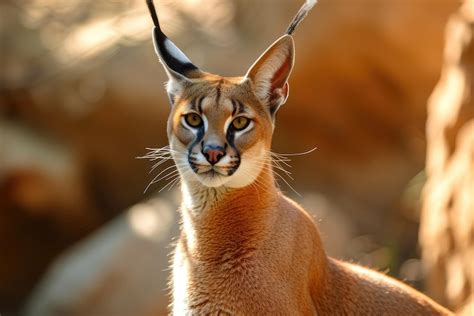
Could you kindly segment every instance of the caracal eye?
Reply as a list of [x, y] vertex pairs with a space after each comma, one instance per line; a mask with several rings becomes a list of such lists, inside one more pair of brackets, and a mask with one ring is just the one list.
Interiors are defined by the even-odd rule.
[[235, 130], [238, 131], [245, 129], [250, 123], [250, 119], [240, 116], [242, 117], [238, 117], [232, 121], [232, 125]]
[[192, 127], [198, 127], [202, 125], [203, 121], [201, 117], [198, 114], [194, 113], [189, 113], [185, 115], [185, 119], [187, 124]]

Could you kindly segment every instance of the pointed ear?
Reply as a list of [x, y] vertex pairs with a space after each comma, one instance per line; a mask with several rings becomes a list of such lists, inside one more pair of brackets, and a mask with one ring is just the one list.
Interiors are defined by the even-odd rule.
[[247, 73], [246, 77], [252, 82], [253, 89], [255, 94], [262, 103], [268, 106], [272, 115], [276, 112], [281, 105], [285, 103], [289, 92], [288, 80], [294, 63], [294, 45], [293, 38], [289, 35], [285, 35], [280, 38], [267, 49], [252, 66]]
[[153, 29], [153, 41], [156, 52], [170, 79], [184, 79], [195, 78], [200, 71], [180, 49], [169, 39], [166, 36], [158, 26]]
[[190, 80], [189, 80], [192, 74], [199, 71], [176, 45], [163, 34], [159, 28], [155, 27], [153, 30], [153, 40], [155, 51], [158, 56], [160, 61], [163, 66], [168, 77], [168, 81], [166, 84], [166, 89], [171, 104], [174, 104], [177, 95], [179, 95]]
[[174, 103], [174, 96], [179, 93], [179, 92], [190, 79], [200, 77], [201, 72], [181, 50], [162, 32], [153, 2], [152, 0], [147, 0], [147, 4], [154, 24], [153, 33], [153, 40], [155, 51], [164, 67], [169, 79], [167, 85], [167, 89], [171, 102]]

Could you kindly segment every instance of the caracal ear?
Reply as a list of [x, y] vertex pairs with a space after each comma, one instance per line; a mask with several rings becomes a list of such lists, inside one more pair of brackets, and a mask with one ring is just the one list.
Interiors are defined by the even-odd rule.
[[171, 102], [174, 103], [175, 96], [179, 94], [186, 85], [186, 84], [190, 83], [190, 79], [197, 78], [201, 75], [201, 72], [181, 50], [162, 32], [153, 2], [152, 0], [147, 0], [147, 4], [154, 24], [153, 33], [153, 40], [155, 51], [167, 74], [169, 80], [167, 84], [167, 91]]
[[250, 80], [255, 94], [262, 103], [268, 106], [270, 112], [273, 116], [280, 106], [285, 103], [289, 93], [288, 79], [294, 64], [294, 42], [292, 36], [288, 35], [284, 35], [271, 45], [259, 58], [251, 67], [245, 77]]

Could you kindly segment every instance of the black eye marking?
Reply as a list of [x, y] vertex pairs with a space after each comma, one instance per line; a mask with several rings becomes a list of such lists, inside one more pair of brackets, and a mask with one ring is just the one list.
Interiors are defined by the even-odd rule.
[[226, 137], [227, 137], [227, 141], [229, 145], [230, 146], [235, 150], [236, 154], [231, 156], [231, 159], [234, 159], [235, 163], [233, 166], [232, 170], [228, 173], [229, 176], [233, 174], [237, 169], [240, 164], [240, 154], [234, 143], [235, 139], [235, 133], [234, 129], [230, 128], [229, 127]]
[[197, 128], [197, 132], [196, 136], [194, 140], [190, 145], [188, 151], [188, 162], [194, 172], [198, 173], [198, 166], [192, 162], [196, 160], [196, 158], [192, 156], [195, 156], [199, 154], [194, 152], [193, 153], [193, 148], [202, 141], [203, 138], [205, 133], [204, 128], [204, 124], [203, 124]]

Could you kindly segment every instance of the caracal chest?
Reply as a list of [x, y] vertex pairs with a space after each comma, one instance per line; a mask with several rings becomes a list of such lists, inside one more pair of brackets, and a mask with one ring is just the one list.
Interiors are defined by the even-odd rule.
[[298, 302], [293, 299], [292, 290], [283, 280], [269, 277], [262, 267], [258, 265], [256, 260], [249, 259], [248, 261], [237, 264], [225, 258], [220, 262], [199, 262], [195, 260], [190, 260], [186, 255], [186, 251], [178, 243], [173, 262], [172, 277], [173, 315], [288, 315], [294, 314], [299, 309]]

